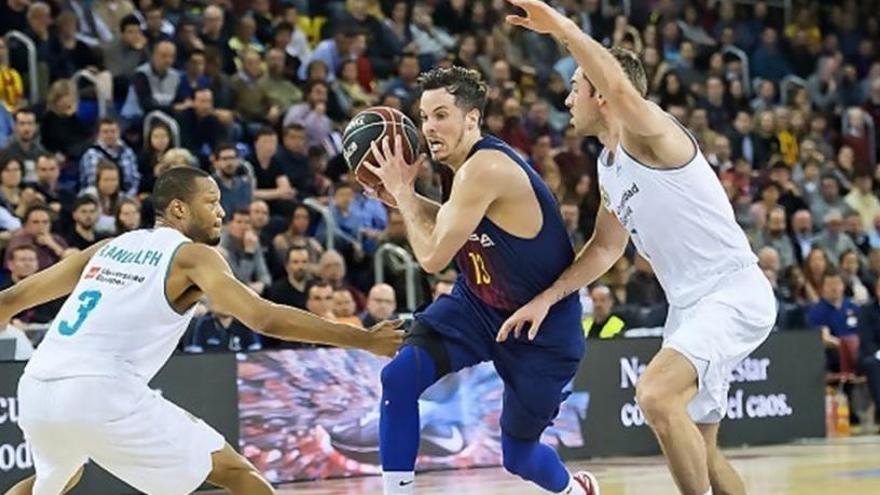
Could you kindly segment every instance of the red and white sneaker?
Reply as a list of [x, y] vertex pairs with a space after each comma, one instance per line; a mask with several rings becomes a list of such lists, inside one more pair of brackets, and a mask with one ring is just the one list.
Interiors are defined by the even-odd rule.
[[587, 495], [600, 495], [600, 488], [596, 477], [591, 473], [587, 471], [579, 471], [573, 475], [573, 479], [581, 485]]

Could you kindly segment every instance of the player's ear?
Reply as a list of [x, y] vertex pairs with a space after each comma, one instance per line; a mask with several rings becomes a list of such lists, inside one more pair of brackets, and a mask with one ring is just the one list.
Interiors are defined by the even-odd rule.
[[475, 128], [479, 127], [480, 117], [480, 112], [478, 109], [474, 108], [467, 113], [466, 120], [467, 129], [472, 130]]

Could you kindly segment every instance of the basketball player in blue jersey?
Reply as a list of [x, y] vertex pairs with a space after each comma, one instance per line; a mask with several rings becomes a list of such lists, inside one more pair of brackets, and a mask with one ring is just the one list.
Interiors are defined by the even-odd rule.
[[566, 103], [571, 108], [573, 124], [579, 133], [597, 136], [606, 148], [599, 157], [598, 174], [603, 206], [598, 214], [594, 236], [560, 278], [505, 323], [497, 339], [503, 341], [529, 325], [528, 337], [538, 341], [547, 328], [545, 316], [553, 313], [556, 301], [563, 300], [607, 271], [621, 257], [629, 239], [651, 264], [670, 302], [670, 311], [663, 332], [663, 346], [639, 379], [636, 394], [638, 403], [658, 439], [679, 490], [686, 495], [745, 494], [744, 483], [716, 446], [720, 420], [725, 416], [730, 371], [768, 337], [777, 313], [771, 286], [762, 273], [719, 182], [692, 135], [672, 117], [645, 98], [647, 84], [644, 69], [636, 54], [616, 47], [608, 50], [582, 32], [578, 26], [543, 2], [534, 0], [507, 0], [525, 11], [526, 16], [508, 16], [508, 22], [537, 32], [552, 34], [569, 49], [579, 66], [572, 80], [572, 89]]
[[392, 197], [404, 217], [410, 242], [422, 268], [436, 274], [454, 259], [461, 273], [450, 295], [441, 297], [418, 314], [402, 350], [381, 372], [383, 388], [380, 423], [380, 453], [386, 494], [408, 494], [414, 491], [414, 468], [419, 442], [419, 396], [432, 384], [445, 375], [482, 362], [492, 361], [505, 384], [501, 419], [503, 467], [553, 493], [599, 494], [598, 484], [590, 473], [569, 474], [555, 450], [538, 441], [557, 413], [565, 387], [574, 377], [586, 346], [580, 325], [581, 307], [576, 294], [562, 299], [549, 313], [542, 333], [532, 343], [520, 338], [497, 343], [495, 337], [505, 319], [554, 281], [575, 258], [558, 206], [548, 187], [511, 147], [494, 137], [481, 135], [480, 125], [487, 89], [477, 73], [460, 67], [433, 70], [419, 77], [422, 93], [420, 105], [421, 123], [432, 157], [455, 171], [449, 199], [443, 206], [417, 194], [413, 188], [419, 167], [404, 162], [401, 141], [372, 143], [374, 163], [364, 165], [382, 181], [379, 194]]

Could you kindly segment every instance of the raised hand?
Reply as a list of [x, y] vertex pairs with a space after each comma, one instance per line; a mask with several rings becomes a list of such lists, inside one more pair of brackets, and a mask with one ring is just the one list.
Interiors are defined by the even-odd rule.
[[526, 16], [514, 15], [510, 15], [506, 16], [506, 21], [511, 24], [535, 31], [541, 33], [546, 33], [550, 34], [560, 32], [564, 24], [568, 19], [545, 2], [540, 0], [507, 0], [508, 3], [525, 11]]

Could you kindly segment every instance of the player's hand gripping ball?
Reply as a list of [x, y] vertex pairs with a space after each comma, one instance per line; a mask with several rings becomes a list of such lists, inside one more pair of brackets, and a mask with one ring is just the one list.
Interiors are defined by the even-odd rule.
[[371, 148], [371, 143], [375, 141], [381, 147], [382, 139], [388, 137], [389, 143], [393, 143], [399, 134], [402, 138], [404, 162], [413, 165], [419, 151], [419, 132], [412, 120], [398, 110], [390, 107], [371, 107], [354, 116], [344, 131], [342, 146], [343, 155], [350, 170], [358, 181], [371, 193], [390, 206], [396, 206], [395, 200], [385, 189], [380, 178], [362, 165], [366, 162], [376, 165]]

